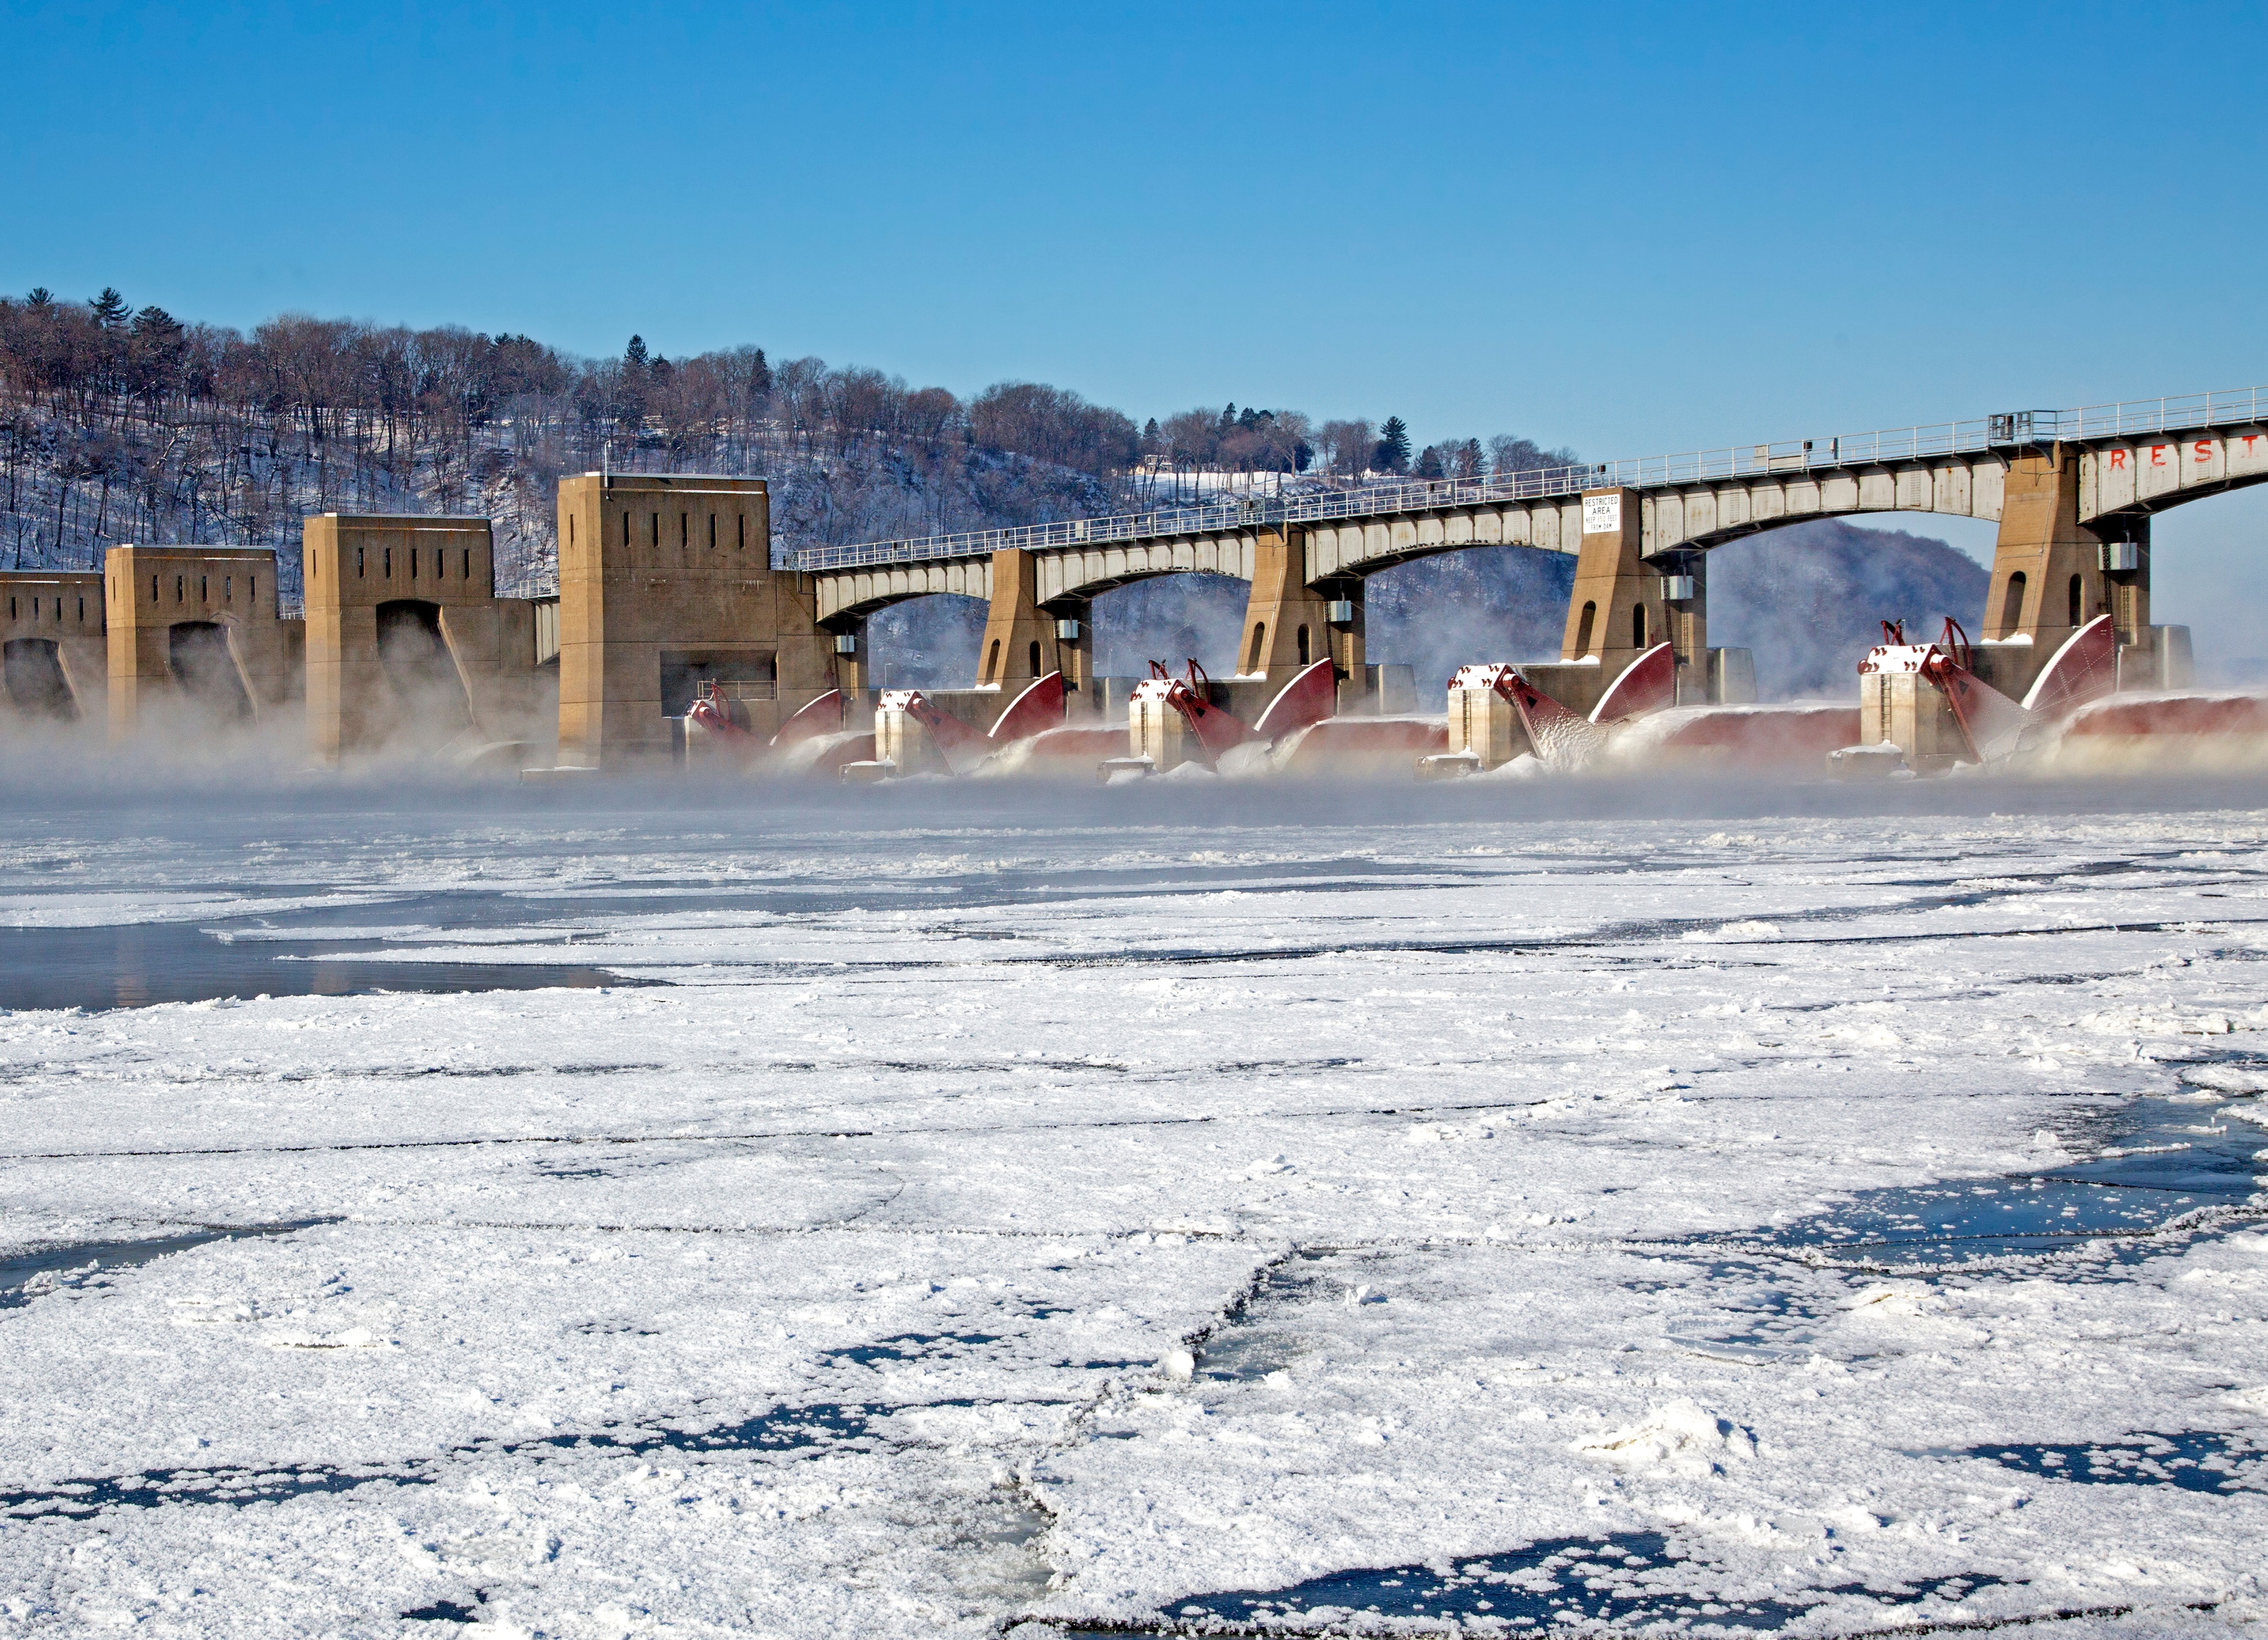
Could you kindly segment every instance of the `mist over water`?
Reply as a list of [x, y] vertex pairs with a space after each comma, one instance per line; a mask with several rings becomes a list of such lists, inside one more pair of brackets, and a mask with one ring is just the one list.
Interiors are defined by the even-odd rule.
[[1194, 849], [1215, 829], [1290, 827], [1307, 834], [1495, 820], [1516, 847], [1521, 823], [1590, 820], [1609, 824], [1706, 820], [2149, 813], [2252, 808], [2268, 794], [2257, 773], [2071, 776], [1962, 769], [1946, 778], [1876, 783], [1690, 770], [1418, 783], [1413, 773], [1369, 778], [1223, 777], [1196, 769], [1103, 788], [1084, 767], [1062, 775], [954, 779], [931, 776], [866, 785], [697, 769], [637, 774], [583, 773], [537, 781], [409, 760], [351, 761], [336, 771], [308, 768], [298, 746], [247, 733], [231, 748], [166, 759], [137, 750], [89, 756], [17, 741], [0, 748], [0, 808], [24, 842], [52, 831], [84, 839], [180, 838], [254, 828], [306, 842], [330, 834], [365, 842], [377, 825], [410, 840], [439, 827], [531, 825], [604, 828], [647, 842], [758, 839], [810, 828], [875, 833], [910, 827], [1020, 833], [1123, 828], [1176, 833]]

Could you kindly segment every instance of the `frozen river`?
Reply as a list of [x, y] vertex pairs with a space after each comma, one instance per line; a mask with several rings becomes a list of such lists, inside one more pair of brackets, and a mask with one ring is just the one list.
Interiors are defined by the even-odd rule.
[[2220, 792], [2091, 811], [2070, 794], [1972, 783], [1859, 794], [1566, 797], [1506, 788], [1383, 794], [878, 791], [796, 808], [695, 786], [471, 796], [211, 792], [188, 813], [123, 797], [8, 800], [0, 886], [0, 1634], [821, 1636], [1758, 1630], [1821, 1636], [2067, 1614], [2024, 1633], [2221, 1634], [2268, 1620], [2268, 813]]

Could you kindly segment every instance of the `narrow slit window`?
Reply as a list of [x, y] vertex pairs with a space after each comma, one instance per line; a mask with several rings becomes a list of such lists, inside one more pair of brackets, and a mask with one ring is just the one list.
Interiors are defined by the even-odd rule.
[[681, 549], [689, 548], [689, 511], [681, 511]]
[[462, 578], [468, 581], [470, 577], [470, 555], [469, 548], [463, 549]]
[[176, 598], [177, 605], [185, 602], [185, 577], [177, 575], [176, 590]]
[[709, 515], [709, 547], [712, 551], [718, 547], [717, 517], [713, 512]]
[[2075, 628], [2080, 624], [2083, 605], [2083, 583], [2081, 575], [2074, 574], [2070, 578], [2068, 597], [2069, 611], [2068, 624]]
[[740, 515], [737, 519], [737, 532], [736, 550], [745, 549], [746, 541], [746, 521], [745, 515]]
[[158, 577], [153, 574], [152, 578], [152, 599], [153, 604], [158, 601], [159, 592], [159, 586]]
[[224, 601], [232, 601], [232, 576], [225, 577], [224, 588]]
[[358, 578], [364, 577], [365, 573], [364, 554], [366, 549], [358, 547], [357, 552], [357, 573]]
[[630, 522], [627, 510], [622, 516], [622, 546], [627, 548], [631, 545]]
[[256, 602], [258, 595], [257, 591], [257, 575], [248, 577], [248, 601]]
[[659, 512], [656, 511], [650, 514], [650, 544], [655, 548], [659, 547]]
[[409, 551], [409, 578], [413, 580], [418, 577], [418, 549], [413, 547]]
[[1642, 650], [1647, 647], [1646, 614], [1644, 605], [1637, 605], [1632, 609], [1632, 637], [1633, 646]]
[[85, 615], [85, 599], [82, 595], [77, 600], [77, 618], [83, 624]]
[[391, 547], [383, 549], [382, 570], [384, 578], [392, 579], [392, 556]]

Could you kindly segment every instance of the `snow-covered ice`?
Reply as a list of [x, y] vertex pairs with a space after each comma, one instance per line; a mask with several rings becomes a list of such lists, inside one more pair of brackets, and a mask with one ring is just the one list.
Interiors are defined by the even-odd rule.
[[2225, 1633], [2264, 1622], [2268, 1498], [2268, 811], [2102, 805], [2020, 788], [1725, 798], [1707, 816], [1518, 810], [1535, 783], [1349, 801], [1207, 787], [1083, 793], [864, 792], [802, 807], [627, 785], [507, 799], [401, 793], [374, 812], [286, 791], [181, 811], [15, 799], [0, 857], [0, 980], [44, 1004], [0, 1015], [0, 1632], [505, 1636], [1519, 1632], [1557, 1626], [1834, 1634], [2071, 1614], [2052, 1633]]

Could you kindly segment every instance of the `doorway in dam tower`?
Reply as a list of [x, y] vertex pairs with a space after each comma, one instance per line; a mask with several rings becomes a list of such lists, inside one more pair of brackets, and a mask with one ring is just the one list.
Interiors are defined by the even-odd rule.
[[168, 666], [181, 695], [201, 710], [228, 721], [247, 721], [253, 717], [253, 703], [225, 625], [211, 621], [182, 621], [168, 628]]
[[75, 695], [62, 667], [57, 642], [47, 639], [9, 639], [0, 652], [0, 675], [4, 675], [6, 697], [16, 710], [26, 717], [70, 722], [79, 716]]
[[474, 724], [467, 688], [441, 628], [439, 606], [423, 600], [402, 599], [380, 603], [376, 609], [376, 638], [380, 669], [394, 699], [394, 711], [389, 738], [415, 746], [438, 746], [465, 732]]
[[711, 650], [697, 651], [664, 651], [659, 655], [659, 690], [662, 715], [672, 721], [684, 718], [704, 692], [712, 695], [735, 726], [754, 731], [755, 717], [775, 716], [768, 703], [777, 700], [777, 662], [775, 651]]

